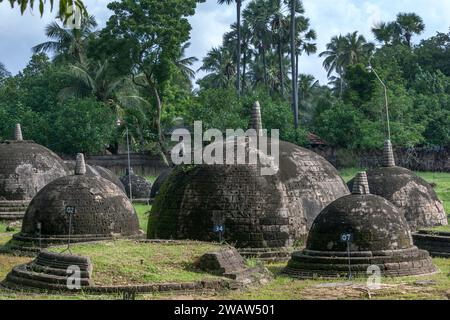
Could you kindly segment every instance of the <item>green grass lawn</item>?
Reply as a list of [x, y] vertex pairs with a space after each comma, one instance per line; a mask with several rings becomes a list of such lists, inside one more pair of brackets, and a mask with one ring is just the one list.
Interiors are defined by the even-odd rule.
[[135, 208], [139, 219], [140, 227], [146, 233], [147, 231], [149, 215], [148, 213], [151, 209], [151, 205], [139, 204], [134, 204], [134, 206]]
[[[197, 258], [210, 251], [218, 250], [221, 246], [216, 244], [194, 243], [168, 244], [145, 243], [129, 240], [121, 240], [101, 243], [81, 244], [72, 246], [72, 253], [90, 257], [94, 267], [92, 279], [96, 285], [126, 285], [152, 283], [173, 282], [186, 282], [199, 281], [209, 278], [216, 278], [216, 276], [203, 272], [195, 268], [194, 264]], [[55, 252], [61, 251], [61, 248], [52, 248], [51, 250]]]

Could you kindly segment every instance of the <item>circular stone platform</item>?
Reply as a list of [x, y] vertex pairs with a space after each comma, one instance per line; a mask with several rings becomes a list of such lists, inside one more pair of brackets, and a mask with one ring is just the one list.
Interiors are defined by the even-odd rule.
[[[271, 156], [252, 146], [248, 139], [230, 139], [225, 142], [224, 150], [245, 150], [247, 159], [250, 153], [258, 153], [259, 157], [257, 164], [253, 165], [243, 164], [221, 165], [193, 165], [177, 166], [167, 178], [153, 204], [151, 222], [148, 229], [148, 238], [181, 239], [191, 239], [203, 241], [217, 241], [221, 238], [213, 230], [215, 226], [224, 226], [224, 231], [222, 239], [240, 249], [250, 248], [254, 250], [241, 250], [241, 252], [254, 253], [255, 258], [259, 256], [258, 252], [275, 256], [283, 255], [288, 257], [291, 249], [297, 242], [305, 239], [309, 228], [317, 214], [328, 204], [336, 199], [349, 193], [348, 189], [335, 168], [323, 158], [313, 152], [290, 143], [279, 141], [280, 160], [279, 164], [275, 164]], [[262, 175], [262, 169], [274, 170], [274, 175]], [[267, 150], [271, 150], [273, 141], [269, 138]], [[259, 113], [259, 104], [255, 104], [254, 113]], [[258, 131], [260, 127], [252, 125], [250, 127]]]
[[[76, 174], [57, 179], [46, 186], [34, 197], [29, 206], [24, 216], [21, 233], [14, 235], [14, 240], [38, 245], [41, 241], [43, 245], [54, 243], [67, 242], [69, 235], [69, 215], [66, 209], [72, 209], [76, 211], [72, 216], [72, 226], [70, 234], [71, 242], [79, 242], [103, 240], [121, 237], [136, 237], [141, 235], [137, 215], [131, 203], [124, 193], [116, 185], [101, 177], [92, 175], [87, 175], [83, 157], [80, 153], [77, 160]], [[39, 222], [41, 226], [40, 232], [38, 228]]]
[[[429, 183], [409, 170], [395, 165], [391, 142], [386, 140], [384, 152], [383, 167], [376, 168], [368, 171], [367, 175], [370, 189], [372, 194], [378, 195], [386, 199], [395, 205], [404, 215], [412, 231], [438, 226], [447, 225], [448, 221], [442, 202], [438, 199], [437, 194]], [[353, 179], [348, 184], [350, 190], [352, 189]]]
[[429, 252], [431, 256], [438, 257], [450, 258], [450, 232], [442, 232], [434, 231], [422, 230], [413, 234], [413, 240], [415, 245], [421, 249]]
[[23, 141], [20, 125], [16, 125], [16, 140], [0, 142], [0, 219], [11, 220], [15, 220], [22, 219], [27, 205], [34, 196], [47, 184], [56, 179], [67, 175], [67, 168], [61, 159], [54, 153], [48, 149], [31, 141]]
[[[270, 281], [270, 275], [264, 267], [247, 267], [236, 249], [228, 246], [184, 241], [116, 241], [84, 244], [82, 248], [72, 246], [73, 255], [57, 253], [63, 247], [56, 247], [40, 252], [34, 261], [14, 267], [1, 284], [5, 288], [22, 291], [30, 291], [39, 290], [65, 292], [81, 290], [85, 293], [168, 293], [172, 292], [201, 293], [213, 291], [233, 290], [238, 289], [251, 285], [257, 285]], [[67, 270], [78, 266], [80, 273], [79, 287], [73, 287], [74, 282]], [[126, 260], [121, 262], [114, 258], [119, 254]], [[141, 263], [134, 263], [135, 260]], [[92, 258], [87, 257], [92, 254]], [[81, 251], [82, 255], [77, 254]]]
[[[353, 275], [367, 276], [367, 271], [370, 266], [375, 265], [379, 267], [382, 275], [387, 276], [400, 276], [429, 274], [436, 271], [429, 254], [413, 245], [411, 234], [405, 219], [395, 206], [382, 197], [370, 194], [365, 173], [361, 173], [356, 177], [353, 194], [339, 199], [335, 201], [323, 210], [315, 220], [310, 232], [305, 250], [293, 253], [290, 261], [284, 272], [294, 277], [305, 278], [323, 277], [328, 278], [344, 277], [349, 275], [349, 263]], [[348, 243], [342, 240], [342, 235], [350, 235], [351, 241]]]
[[[120, 178], [120, 180], [125, 188], [126, 193], [128, 197], [132, 196], [132, 199], [148, 200], [152, 186], [144, 177], [134, 174], [132, 168], [130, 173], [127, 168], [126, 173], [127, 174]], [[131, 195], [130, 192], [130, 182], [131, 184]]]

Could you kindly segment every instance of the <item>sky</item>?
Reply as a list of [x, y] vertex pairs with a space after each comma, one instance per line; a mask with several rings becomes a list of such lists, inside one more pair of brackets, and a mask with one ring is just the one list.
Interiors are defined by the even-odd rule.
[[[357, 30], [369, 40], [374, 41], [370, 30], [375, 23], [382, 21], [393, 21], [398, 12], [414, 12], [420, 15], [424, 20], [426, 27], [424, 34], [419, 37], [414, 38], [415, 43], [438, 32], [447, 32], [450, 28], [450, 0], [303, 0], [306, 16], [310, 18], [312, 28], [316, 30], [318, 35], [317, 44], [319, 53], [324, 51], [327, 42], [335, 35], [348, 33]], [[44, 32], [46, 25], [53, 20], [54, 14], [47, 12], [41, 18], [39, 13], [27, 11], [22, 17], [17, 9], [12, 11], [8, 3], [2, 2], [0, 6], [0, 61], [14, 74], [23, 69], [26, 65], [31, 55], [31, 47], [46, 40]], [[190, 46], [187, 55], [197, 57], [200, 61], [196, 64], [195, 69], [200, 68], [201, 60], [212, 47], [219, 46], [222, 41], [222, 35], [230, 29], [230, 25], [236, 21], [236, 11], [233, 5], [227, 6], [218, 6], [216, 0], [208, 0], [198, 6], [196, 15], [190, 18], [192, 28]], [[311, 74], [320, 80], [321, 84], [326, 84], [327, 80], [326, 73], [322, 66], [322, 59], [316, 54], [311, 56], [302, 56], [300, 60], [300, 69], [302, 73]], [[105, 6], [112, 0], [85, 0], [89, 13], [95, 16], [100, 26], [104, 26], [111, 13]]]

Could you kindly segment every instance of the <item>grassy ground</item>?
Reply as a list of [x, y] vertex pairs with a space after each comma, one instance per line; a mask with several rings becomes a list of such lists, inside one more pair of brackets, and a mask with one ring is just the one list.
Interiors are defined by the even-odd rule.
[[151, 209], [151, 205], [138, 204], [134, 204], [139, 220], [140, 224], [140, 228], [146, 233], [147, 231], [149, 215], [148, 214]]
[[[190, 296], [165, 296], [149, 294], [139, 295], [137, 299], [177, 299], [181, 298], [192, 299], [254, 299], [258, 300], [277, 299], [293, 300], [326, 299], [383, 299], [406, 300], [437, 299], [450, 299], [450, 259], [444, 259], [434, 258], [434, 263], [440, 270], [439, 274], [417, 277], [389, 278], [382, 278], [382, 289], [368, 292], [365, 287], [366, 279], [358, 279], [352, 280], [353, 285], [338, 285], [348, 282], [344, 280], [296, 280], [281, 274], [284, 264], [273, 264], [267, 266], [274, 275], [273, 281], [261, 287], [250, 288], [244, 291], [236, 291], [212, 295]], [[131, 246], [129, 241], [118, 241], [107, 244], [94, 244], [76, 245], [74, 252], [92, 257], [94, 264], [94, 282], [101, 284], [124, 284], [148, 282], [160, 282], [177, 280], [182, 281], [191, 281], [205, 277], [205, 274], [199, 273], [193, 269], [192, 261], [205, 250], [209, 249], [209, 245], [186, 246], [144, 245], [135, 244]], [[443, 200], [447, 211], [450, 213], [450, 174], [440, 173], [417, 173], [429, 182], [435, 184], [435, 188], [441, 200]], [[81, 294], [69, 296], [61, 295], [9, 293], [0, 291], [0, 299], [82, 299], [121, 299], [121, 296], [93, 296]], [[30, 261], [30, 258], [26, 258], [4, 255], [0, 255], [0, 280], [10, 271], [13, 266]], [[140, 220], [141, 228], [146, 230], [148, 217], [145, 213], [151, 209], [147, 205], [135, 205]], [[346, 181], [350, 180], [360, 169], [345, 169], [341, 173]], [[4, 226], [0, 225], [0, 246], [8, 241], [12, 235], [1, 235], [4, 231]], [[424, 286], [420, 281], [431, 281], [429, 285]]]
[[1, 222], [0, 223], [0, 233], [5, 233], [6, 231], [6, 226], [7, 228], [6, 224], [5, 224]]
[[[213, 244], [196, 243], [176, 244], [158, 244], [140, 243], [135, 241], [121, 240], [103, 243], [87, 244], [81, 244], [73, 246], [71, 253], [84, 256], [89, 256], [94, 266], [93, 276], [93, 280], [96, 285], [125, 285], [149, 283], [174, 282], [185, 282], [198, 281], [208, 278], [215, 277], [207, 273], [201, 272], [195, 268], [194, 263], [200, 256], [209, 251], [219, 250], [220, 246]], [[62, 248], [55, 248], [51, 251], [59, 252]]]

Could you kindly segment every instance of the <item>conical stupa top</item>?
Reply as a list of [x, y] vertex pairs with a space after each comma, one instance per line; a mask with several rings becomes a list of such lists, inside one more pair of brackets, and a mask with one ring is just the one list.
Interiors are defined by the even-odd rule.
[[392, 145], [391, 141], [390, 140], [386, 140], [384, 144], [383, 156], [382, 163], [383, 167], [392, 167], [396, 166], [395, 161]]
[[262, 135], [263, 129], [262, 125], [261, 108], [259, 101], [256, 101], [253, 106], [251, 114], [251, 118], [249, 128], [252, 129], [256, 130], [256, 131], [258, 135]]
[[354, 181], [352, 193], [354, 195], [365, 195], [370, 194], [370, 191], [366, 172], [361, 172], [356, 175]]
[[86, 174], [86, 166], [84, 158], [84, 156], [82, 153], [78, 153], [76, 157], [75, 174], [76, 175], [82, 175]]
[[21, 126], [20, 124], [16, 124], [15, 129], [15, 140], [18, 141], [23, 141], [23, 137], [22, 133]]
[[127, 176], [132, 175], [134, 175], [134, 172], [132, 168], [126, 168], [126, 174]]

